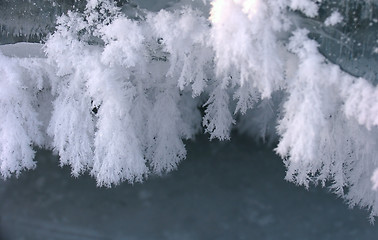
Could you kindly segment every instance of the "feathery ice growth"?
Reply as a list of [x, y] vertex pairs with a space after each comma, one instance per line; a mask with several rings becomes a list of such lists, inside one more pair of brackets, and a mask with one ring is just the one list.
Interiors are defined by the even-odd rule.
[[[124, 182], [143, 181], [150, 174], [162, 174], [173, 170], [187, 156], [184, 141], [203, 131], [209, 134], [211, 139], [228, 140], [232, 129], [247, 133], [259, 139], [276, 145], [275, 151], [281, 156], [287, 169], [286, 179], [308, 188], [312, 183], [330, 187], [352, 206], [358, 205], [369, 209], [373, 221], [378, 212], [378, 90], [374, 83], [378, 77], [371, 72], [359, 75], [327, 55], [327, 47], [322, 47], [317, 36], [333, 31], [339, 35], [337, 26], [346, 22], [342, 9], [329, 11], [328, 17], [318, 10], [328, 1], [302, 0], [219, 0], [202, 3], [211, 7], [208, 13], [189, 7], [166, 9], [155, 12], [137, 8], [127, 14], [117, 3], [109, 0], [89, 0], [84, 11], [70, 11], [58, 18], [55, 30], [45, 41], [42, 54], [30, 57], [10, 56], [3, 51], [0, 55], [0, 171], [4, 179], [36, 166], [33, 160], [36, 147], [51, 149], [60, 156], [60, 165], [70, 165], [74, 177], [88, 171], [96, 180], [99, 186], [110, 186]], [[363, 9], [374, 9], [361, 17], [376, 20], [376, 1], [362, 1]], [[348, 49], [348, 45], [341, 41], [340, 46]], [[372, 50], [371, 55], [376, 58], [377, 53]]]

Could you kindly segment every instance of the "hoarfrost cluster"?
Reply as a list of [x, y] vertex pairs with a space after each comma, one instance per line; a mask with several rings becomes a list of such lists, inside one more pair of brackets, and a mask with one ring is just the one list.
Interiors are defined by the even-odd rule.
[[[58, 18], [55, 32], [48, 37], [43, 47], [46, 56], [31, 58], [10, 57], [0, 53], [0, 173], [5, 178], [36, 166], [34, 159], [35, 147], [53, 149], [60, 157], [60, 164], [71, 166], [73, 177], [88, 171], [96, 179], [99, 186], [110, 186], [126, 181], [131, 183], [144, 180], [149, 174], [161, 174], [174, 170], [186, 154], [184, 141], [203, 131], [209, 134], [211, 139], [229, 140], [231, 130], [235, 129], [276, 145], [275, 151], [281, 156], [287, 168], [286, 179], [307, 188], [312, 184], [330, 185], [334, 192], [348, 201], [350, 205], [370, 208], [373, 221], [378, 212], [378, 170], [378, 91], [374, 83], [375, 77], [358, 77], [346, 68], [342, 68], [320, 51], [320, 45], [309, 29], [308, 21], [318, 21], [320, 0], [213, 0], [208, 19], [202, 11], [186, 7], [152, 12], [137, 8], [126, 14], [116, 3], [106, 0], [89, 0], [84, 11], [70, 11]], [[320, 24], [330, 28], [343, 22], [343, 16], [336, 10]]]

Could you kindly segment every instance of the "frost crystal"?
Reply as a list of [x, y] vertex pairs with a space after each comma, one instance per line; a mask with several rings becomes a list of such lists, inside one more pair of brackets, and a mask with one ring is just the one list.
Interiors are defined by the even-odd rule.
[[[335, 10], [324, 22], [318, 14], [322, 1], [306, 0], [213, 0], [208, 20], [201, 11], [188, 7], [150, 12], [133, 7], [133, 16], [125, 14], [128, 3], [121, 8], [109, 0], [90, 0], [83, 11], [69, 12], [59, 17], [55, 32], [49, 36], [43, 48], [47, 56], [31, 58], [11, 57], [0, 54], [0, 173], [4, 178], [35, 167], [33, 146], [53, 149], [60, 157], [60, 165], [70, 165], [74, 177], [88, 171], [96, 179], [99, 186], [110, 186], [124, 182], [142, 181], [150, 174], [162, 174], [176, 169], [180, 161], [186, 157], [185, 140], [193, 138], [201, 129], [213, 138], [223, 140], [230, 139], [230, 132], [234, 127], [271, 143], [277, 143], [275, 150], [284, 160], [287, 170], [286, 179], [309, 188], [310, 184], [329, 184], [335, 193], [345, 198], [351, 206], [357, 205], [369, 208], [373, 217], [378, 214], [377, 170], [378, 158], [378, 89], [371, 83], [377, 81], [372, 72], [366, 71], [358, 77], [350, 74], [331, 61], [320, 49], [317, 34], [332, 39], [328, 31], [339, 33], [336, 27], [347, 14]], [[341, 42], [340, 54], [349, 49], [347, 43]], [[362, 51], [375, 55], [377, 46]]]

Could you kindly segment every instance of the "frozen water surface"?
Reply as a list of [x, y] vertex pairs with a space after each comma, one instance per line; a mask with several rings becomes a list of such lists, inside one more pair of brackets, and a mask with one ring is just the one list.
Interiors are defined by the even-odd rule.
[[23, 173], [19, 178], [0, 182], [0, 215], [1, 237], [5, 240], [22, 239], [79, 240], [92, 239], [196, 239], [302, 239], [322, 239], [343, 240], [354, 239], [367, 240], [376, 239], [378, 232], [378, 226], [369, 225], [368, 212], [356, 209], [351, 210], [332, 194], [323, 189], [311, 187], [309, 191], [284, 181], [285, 170], [281, 159], [275, 155], [271, 149], [256, 146], [250, 139], [234, 135], [231, 142], [209, 142], [205, 136], [199, 136], [196, 141], [188, 143], [188, 158], [179, 165], [179, 169], [164, 177], [151, 177], [142, 184], [131, 185], [124, 183], [111, 189], [97, 188], [94, 180], [86, 175], [77, 179], [70, 177], [69, 167], [59, 168], [57, 158], [47, 151], [39, 151], [36, 158], [38, 165], [36, 170]]

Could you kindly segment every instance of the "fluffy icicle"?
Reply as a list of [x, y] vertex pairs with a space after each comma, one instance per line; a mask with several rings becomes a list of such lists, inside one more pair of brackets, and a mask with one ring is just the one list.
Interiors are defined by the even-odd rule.
[[210, 139], [217, 138], [221, 140], [226, 140], [230, 139], [230, 133], [231, 127], [235, 122], [231, 113], [229, 109], [229, 96], [227, 92], [227, 88], [222, 84], [218, 84], [214, 89], [210, 95], [208, 100], [204, 106], [206, 107], [205, 114], [203, 118], [203, 126], [205, 127], [205, 131], [210, 134]]
[[18, 176], [23, 169], [33, 169], [36, 165], [33, 160], [35, 152], [32, 147], [42, 145], [43, 139], [42, 134], [40, 130], [41, 126], [41, 122], [38, 118], [37, 112], [33, 104], [37, 101], [35, 93], [39, 89], [35, 86], [30, 85], [30, 82], [38, 82], [38, 79], [31, 79], [25, 68], [21, 67], [17, 60], [5, 56], [0, 52], [0, 133], [0, 172], [3, 178], [8, 178], [14, 173]]
[[183, 142], [181, 138], [183, 137], [180, 124], [182, 121], [180, 113], [177, 104], [179, 100], [178, 90], [174, 88], [173, 89], [168, 87], [157, 94], [154, 106], [150, 114], [148, 124], [148, 132], [149, 146], [147, 152], [147, 158], [151, 161], [149, 161], [154, 172], [159, 174], [171, 171], [175, 169], [180, 161], [184, 159], [186, 155], [186, 150]]
[[[271, 93], [279, 89], [283, 86], [283, 64], [276, 38], [275, 31], [287, 27], [278, 23], [277, 19], [281, 19], [283, 23], [287, 21], [282, 16], [283, 9], [278, 5], [272, 5], [268, 2], [258, 0], [252, 1], [216, 0], [212, 2], [212, 8], [210, 14], [210, 21], [212, 22], [211, 37], [211, 45], [215, 51], [216, 73], [218, 77], [224, 77], [233, 73], [237, 72], [233, 81], [242, 86], [248, 82], [261, 93], [261, 97], [265, 98], [270, 97]], [[269, 23], [274, 24], [262, 24], [262, 22]]]

